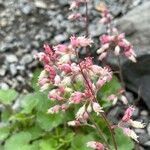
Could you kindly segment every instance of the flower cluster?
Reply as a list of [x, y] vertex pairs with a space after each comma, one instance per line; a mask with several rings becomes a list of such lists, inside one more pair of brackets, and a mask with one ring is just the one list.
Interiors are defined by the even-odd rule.
[[[70, 44], [68, 45], [63, 44], [59, 44], [51, 48], [46, 43], [44, 46], [45, 52], [40, 52], [34, 56], [42, 62], [44, 66], [44, 70], [40, 74], [38, 82], [41, 88], [41, 91], [47, 90], [51, 87], [52, 88], [49, 93], [48, 96], [51, 100], [56, 101], [61, 104], [53, 107], [48, 110], [49, 113], [57, 113], [62, 110], [64, 111], [72, 104], [83, 104], [76, 114], [76, 120], [74, 120], [74, 124], [84, 122], [88, 119], [88, 113], [92, 111], [92, 110], [98, 114], [103, 111], [101, 107], [94, 99], [97, 92], [104, 84], [112, 79], [112, 72], [108, 66], [103, 68], [97, 65], [93, 64], [92, 57], [86, 57], [82, 62], [77, 62], [78, 58], [78, 48], [83, 48], [91, 45], [94, 42], [89, 38], [72, 36], [70, 39]], [[79, 84], [77, 83], [82, 83], [83, 89], [81, 90], [75, 88], [75, 84]], [[65, 98], [66, 93], [70, 96]], [[97, 81], [94, 83], [95, 78]], [[71, 124], [72, 125], [73, 121]]]
[[100, 23], [106, 24], [108, 29], [107, 32], [108, 33], [101, 36], [100, 37], [100, 41], [102, 46], [97, 51], [98, 54], [100, 54], [99, 59], [101, 60], [105, 58], [113, 49], [116, 56], [118, 56], [123, 53], [127, 58], [134, 62], [136, 62], [136, 55], [133, 48], [132, 44], [125, 38], [125, 33], [123, 33], [119, 34], [117, 28], [113, 27], [112, 23], [113, 19], [113, 18], [110, 13], [107, 7], [106, 6], [101, 10], [102, 12], [102, 20], [101, 18]]
[[119, 128], [123, 129], [123, 132], [128, 136], [132, 138], [136, 141], [138, 142], [137, 137], [138, 139], [138, 137], [134, 131], [129, 128], [125, 127], [128, 125], [129, 127], [129, 125], [135, 128], [144, 128], [145, 126], [145, 124], [138, 121], [135, 121], [131, 119], [132, 116], [135, 109], [133, 106], [131, 106], [128, 108], [127, 109], [124, 114], [124, 115], [118, 125]]
[[[46, 51], [35, 54], [35, 58], [44, 64], [44, 69], [39, 76], [38, 83], [41, 88], [41, 91], [49, 90], [48, 97], [50, 99], [58, 104], [48, 109], [48, 113], [53, 114], [62, 111], [64, 112], [68, 110], [71, 105], [78, 105], [79, 108], [75, 115], [75, 119], [68, 122], [68, 126], [74, 126], [89, 125], [94, 128], [96, 128], [96, 124], [91, 124], [90, 118], [91, 112], [95, 113], [102, 116], [108, 126], [111, 131], [111, 127], [116, 127], [121, 128], [126, 135], [132, 138], [137, 141], [138, 136], [135, 133], [129, 126], [137, 128], [144, 128], [145, 124], [135, 121], [131, 119], [134, 109], [131, 105], [126, 111], [124, 115], [121, 120], [117, 125], [109, 125], [103, 109], [100, 105], [97, 99], [97, 95], [99, 90], [108, 82], [112, 79], [113, 73], [111, 69], [107, 66], [101, 67], [93, 63], [93, 57], [86, 57], [81, 61], [77, 53], [82, 49], [92, 45], [94, 43], [92, 39], [84, 36], [71, 36], [69, 44], [59, 44], [55, 46], [51, 47], [47, 44], [43, 45], [45, 50]], [[108, 28], [108, 32], [100, 37], [102, 47], [96, 52], [101, 55], [99, 57], [101, 60], [107, 56], [111, 49], [114, 49], [115, 56], [119, 56], [123, 52], [125, 56], [134, 62], [136, 62], [136, 56], [134, 52], [133, 47], [125, 38], [125, 33], [119, 34], [116, 28], [112, 27], [112, 22], [113, 18], [108, 10], [106, 6], [101, 9], [102, 13], [102, 18], [99, 22], [106, 24]], [[128, 103], [126, 96], [123, 95], [125, 89], [119, 89], [118, 92], [107, 97], [108, 100], [115, 104], [116, 104], [118, 98], [121, 99], [124, 104]], [[89, 141], [86, 146], [97, 150], [101, 150], [108, 149], [107, 143], [103, 144], [95, 141]], [[90, 0], [76, 0], [71, 3], [70, 9], [73, 10], [77, 9], [83, 4], [87, 4]], [[71, 20], [79, 19], [83, 16], [79, 13], [72, 13], [68, 18]]]

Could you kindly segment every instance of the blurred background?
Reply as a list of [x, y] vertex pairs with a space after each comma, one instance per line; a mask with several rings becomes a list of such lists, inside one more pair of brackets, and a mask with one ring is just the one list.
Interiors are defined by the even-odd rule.
[[[85, 35], [84, 29], [85, 25], [81, 22], [70, 22], [67, 18], [70, 13], [69, 6], [70, 0], [0, 0], [0, 89], [7, 89], [12, 88], [21, 93], [25, 93], [33, 91], [31, 85], [31, 81], [35, 70], [41, 66], [33, 57], [36, 52], [43, 50], [43, 44], [47, 43], [51, 45], [55, 45], [61, 43], [68, 42], [71, 35]], [[139, 150], [147, 149], [150, 148], [150, 125], [149, 121], [150, 99], [150, 0], [105, 0], [110, 9], [111, 12], [115, 19], [115, 22], [120, 31], [126, 33], [127, 37], [134, 45], [138, 61], [136, 64], [131, 63], [126, 60], [122, 60], [123, 71], [128, 93], [127, 94], [130, 98], [132, 102], [138, 97], [140, 97], [136, 107], [135, 118], [141, 119], [148, 124], [145, 129], [137, 129], [136, 131], [140, 136], [140, 146]], [[95, 9], [100, 0], [93, 0], [89, 6], [89, 15], [90, 23], [89, 28], [90, 36], [94, 39], [96, 43], [95, 47], [91, 49], [91, 51], [97, 63], [95, 52], [100, 46], [98, 39], [100, 35], [106, 32], [106, 30], [104, 26], [98, 23], [101, 14]], [[108, 63], [114, 68], [116, 68], [116, 64], [113, 58], [109, 58]], [[117, 115], [120, 111], [118, 105], [110, 114]], [[83, 7], [80, 12], [85, 12], [85, 8]], [[83, 51], [81, 54], [85, 54]]]

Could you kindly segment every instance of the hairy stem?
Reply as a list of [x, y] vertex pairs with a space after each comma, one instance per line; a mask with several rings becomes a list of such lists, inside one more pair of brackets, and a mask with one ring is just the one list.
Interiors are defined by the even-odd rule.
[[[107, 119], [106, 115], [104, 114], [106, 113], [101, 113], [103, 112], [100, 113], [102, 117], [107, 125], [112, 137], [113, 142], [115, 150], [118, 150], [117, 145], [114, 134], [111, 128], [111, 126], [108, 120]], [[79, 58], [77, 50], [75, 50], [77, 59], [80, 69], [82, 75], [88, 87], [93, 95], [95, 101], [97, 102], [97, 101], [94, 91], [93, 92], [92, 88], [89, 83], [86, 77], [86, 76], [83, 71], [79, 61]]]
[[89, 117], [91, 121], [95, 127], [99, 134], [102, 138], [104, 142], [108, 148], [109, 149], [110, 149], [109, 145], [107, 141], [107, 140], [103, 134], [102, 130], [101, 130], [92, 117], [88, 112]]
[[119, 75], [121, 84], [124, 90], [125, 90], [125, 85], [122, 72], [122, 69], [120, 56], [117, 57], [117, 58], [119, 70]]

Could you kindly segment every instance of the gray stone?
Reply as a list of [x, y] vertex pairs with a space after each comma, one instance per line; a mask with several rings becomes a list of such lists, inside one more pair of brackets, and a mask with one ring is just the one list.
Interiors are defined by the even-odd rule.
[[68, 38], [69, 37], [65, 34], [59, 34], [55, 36], [54, 40], [58, 43], [65, 42]]
[[0, 76], [4, 76], [6, 73], [6, 66], [3, 65], [0, 69]]
[[150, 136], [149, 135], [144, 133], [145, 134], [140, 134], [139, 138], [139, 142], [143, 145], [144, 145], [144, 143], [148, 142], [150, 138]]
[[150, 135], [150, 122], [147, 127], [148, 134]]
[[67, 0], [58, 0], [58, 1], [61, 6], [65, 6], [69, 4], [69, 1]]
[[143, 134], [147, 132], [143, 129], [135, 129], [135, 132], [138, 134]]
[[32, 10], [33, 12], [33, 6], [29, 4], [24, 4], [26, 5], [21, 6], [21, 10], [24, 14], [28, 15], [31, 14]]
[[145, 141], [144, 146], [146, 146], [150, 147], [150, 140], [146, 142]]
[[17, 69], [15, 65], [16, 64], [10, 64], [10, 72], [12, 75], [13, 76], [17, 74]]
[[133, 112], [133, 116], [134, 118], [138, 118], [139, 114], [139, 108], [137, 107], [135, 107], [135, 111]]
[[148, 116], [148, 111], [144, 110], [143, 110], [139, 113], [143, 116]]
[[38, 8], [46, 9], [47, 7], [46, 3], [45, 2], [40, 0], [36, 0], [35, 2], [35, 6]]
[[20, 62], [20, 64], [25, 65], [32, 62], [33, 58], [31, 55], [32, 54], [27, 54], [23, 56]]
[[19, 61], [18, 60], [18, 59], [15, 55], [11, 54], [7, 54], [6, 57], [7, 62], [11, 63]]
[[0, 84], [0, 89], [6, 90], [10, 89], [9, 88], [8, 84], [7, 84], [3, 82], [1, 83]]

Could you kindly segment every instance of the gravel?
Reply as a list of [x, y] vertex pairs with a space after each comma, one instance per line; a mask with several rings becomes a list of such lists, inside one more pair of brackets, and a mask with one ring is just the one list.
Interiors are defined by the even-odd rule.
[[[33, 72], [39, 65], [39, 63], [33, 59], [33, 55], [38, 51], [43, 51], [43, 46], [42, 46], [45, 42], [54, 45], [60, 43], [67, 42], [71, 35], [84, 35], [84, 24], [79, 22], [80, 23], [73, 23], [68, 21], [67, 18], [70, 13], [69, 9], [68, 0], [4, 0], [0, 0], [0, 59], [0, 88], [3, 89], [14, 88], [18, 91], [23, 92], [24, 90], [30, 91], [30, 81], [33, 76]], [[114, 17], [121, 17], [131, 9], [132, 9], [143, 2], [142, 0], [106, 0]], [[146, 129], [136, 130], [135, 131], [142, 138], [140, 144], [145, 143], [141, 146], [146, 147], [150, 145], [149, 137], [150, 133], [149, 114], [146, 108], [136, 107], [138, 108], [134, 114], [134, 118], [138, 118], [145, 121], [148, 125]], [[89, 5], [90, 19], [89, 17], [91, 23], [89, 28], [91, 35], [94, 39], [98, 38], [106, 29], [98, 23], [100, 17], [98, 12], [93, 8], [93, 5]], [[115, 116], [116, 114], [118, 117], [123, 114], [123, 109], [120, 110], [121, 105], [118, 105], [113, 111], [109, 114], [111, 119], [111, 113]], [[129, 103], [132, 104], [134, 100], [133, 94], [129, 92], [128, 94], [130, 101]], [[15, 108], [19, 105], [16, 103]], [[113, 121], [116, 122], [117, 120]], [[84, 9], [81, 10], [84, 11]]]

